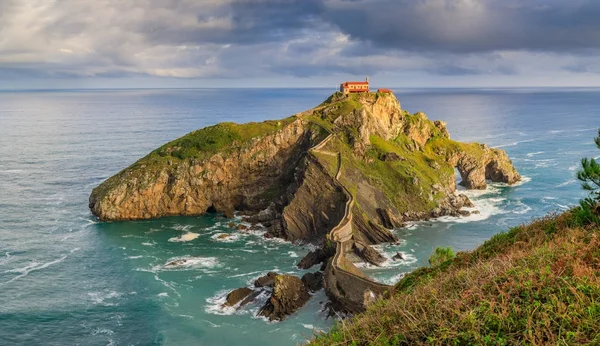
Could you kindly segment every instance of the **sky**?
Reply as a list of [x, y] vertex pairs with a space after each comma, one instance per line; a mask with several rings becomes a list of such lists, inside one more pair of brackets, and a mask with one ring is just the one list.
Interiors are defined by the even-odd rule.
[[126, 0], [0, 0], [0, 89], [182, 87], [334, 87], [345, 80], [363, 80], [368, 75], [374, 84], [386, 87], [459, 87], [600, 86], [600, 1], [596, 0]]

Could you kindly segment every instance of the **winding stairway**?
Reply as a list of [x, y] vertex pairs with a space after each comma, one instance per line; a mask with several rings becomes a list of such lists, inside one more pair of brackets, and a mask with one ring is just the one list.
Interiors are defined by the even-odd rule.
[[[345, 254], [351, 249], [353, 241], [353, 235], [352, 208], [354, 204], [354, 198], [344, 185], [339, 181], [342, 165], [342, 157], [341, 153], [335, 153], [323, 150], [322, 149], [331, 139], [335, 135], [331, 134], [309, 151], [312, 153], [318, 153], [337, 156], [337, 170], [334, 177], [334, 182], [346, 197], [346, 201], [344, 215], [340, 222], [329, 232], [329, 239], [336, 243], [336, 251], [331, 264], [331, 272], [325, 274], [329, 277], [326, 283], [328, 290], [333, 292], [337, 299], [344, 300], [347, 305], [355, 306], [354, 310], [362, 310], [371, 301], [381, 296], [393, 286], [377, 282], [365, 275], [357, 275], [357, 271], [360, 273], [359, 269], [353, 266], [350, 261], [345, 258]], [[350, 265], [354, 267], [354, 272], [343, 268]]]

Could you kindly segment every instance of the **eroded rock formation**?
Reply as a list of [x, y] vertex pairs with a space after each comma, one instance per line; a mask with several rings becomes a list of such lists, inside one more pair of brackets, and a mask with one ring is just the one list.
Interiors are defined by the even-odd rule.
[[298, 277], [281, 274], [276, 276], [272, 294], [270, 298], [260, 310], [258, 314], [261, 316], [267, 317], [270, 321], [277, 320], [281, 321], [287, 316], [293, 313], [306, 304], [311, 297], [306, 286], [304, 284]]

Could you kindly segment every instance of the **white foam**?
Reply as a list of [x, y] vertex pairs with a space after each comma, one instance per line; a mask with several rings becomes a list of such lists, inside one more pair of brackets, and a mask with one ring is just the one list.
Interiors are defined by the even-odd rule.
[[532, 157], [538, 155], [544, 154], [546, 152], [542, 151], [537, 151], [539, 152], [534, 152], [526, 154], [527, 157]]
[[141, 245], [146, 246], [151, 246], [151, 247], [155, 245], [157, 243], [149, 242], [142, 242]]
[[193, 226], [188, 224], [186, 225], [177, 224], [173, 226], [172, 225], [171, 229], [175, 229], [173, 230], [188, 232]]
[[221, 315], [233, 315], [236, 311], [235, 307], [224, 306], [226, 299], [227, 294], [231, 291], [227, 290], [222, 290], [217, 292], [214, 296], [207, 298], [206, 301], [207, 305], [205, 307], [205, 312], [210, 314]]
[[288, 251], [288, 255], [293, 258], [297, 258], [298, 256], [298, 254], [296, 252], [292, 251]]
[[10, 252], [6, 252], [5, 254], [5, 258], [1, 259], [0, 261], [0, 265], [4, 265], [5, 264], [9, 261], [11, 257]]
[[518, 207], [514, 210], [513, 209], [512, 213], [522, 215], [527, 213], [532, 210], [532, 208], [521, 201], [518, 201], [517, 203]]
[[260, 316], [256, 316], [259, 309], [269, 297], [270, 292], [266, 290], [261, 291], [259, 295], [254, 298], [257, 303], [252, 306], [256, 307], [249, 309], [240, 309], [239, 306], [240, 302], [236, 305], [231, 307], [227, 306], [224, 306], [227, 294], [233, 290], [229, 289], [225, 289], [217, 292], [214, 296], [210, 297], [205, 300], [207, 304], [205, 307], [205, 312], [217, 315], [230, 315], [237, 314], [235, 315], [250, 314], [254, 318], [265, 319], [268, 323], [268, 319]]
[[532, 178], [527, 176], [521, 176], [521, 180], [511, 185], [506, 184], [502, 183], [498, 183], [499, 186], [506, 186], [515, 187], [520, 186], [532, 181]]
[[200, 235], [201, 234], [190, 232], [188, 232], [183, 234], [178, 237], [173, 237], [167, 240], [170, 242], [186, 242], [191, 241], [197, 239]]
[[300, 323], [303, 327], [312, 331], [321, 332], [323, 332], [323, 329], [318, 328], [311, 324], [306, 324]]
[[163, 297], [161, 298], [167, 297], [169, 296], [167, 292], [162, 292], [160, 293], [156, 296], [161, 297]]
[[220, 242], [231, 243], [236, 241], [240, 239], [240, 233], [217, 233], [211, 236], [212, 240]]
[[216, 257], [195, 257], [185, 255], [187, 256], [183, 256], [175, 257], [168, 259], [166, 263], [158, 268], [160, 269], [175, 270], [195, 268], [213, 268], [217, 267], [221, 265]]
[[571, 179], [567, 181], [558, 185], [557, 184], [557, 188], [565, 187], [572, 184], [576, 183], [578, 181], [575, 179]]
[[20, 274], [3, 284], [7, 284], [26, 276], [31, 272], [41, 270], [46, 268], [50, 266], [62, 262], [69, 256], [65, 255], [55, 260], [41, 264], [37, 262], [32, 262], [24, 268], [19, 268], [5, 271], [4, 273], [18, 273]]
[[143, 257], [145, 256], [139, 255], [135, 256], [128, 256], [127, 259], [138, 259]]
[[530, 142], [536, 141], [536, 139], [530, 139], [528, 140], [516, 141], [511, 143], [499, 145], [498, 145], [493, 148], [500, 148], [513, 146], [517, 146], [518, 144]]
[[119, 304], [115, 302], [106, 301], [109, 300], [113, 300], [121, 297], [123, 295], [122, 294], [114, 291], [110, 291], [108, 292], [88, 292], [88, 295], [94, 304], [98, 305], [109, 306], [115, 306]]

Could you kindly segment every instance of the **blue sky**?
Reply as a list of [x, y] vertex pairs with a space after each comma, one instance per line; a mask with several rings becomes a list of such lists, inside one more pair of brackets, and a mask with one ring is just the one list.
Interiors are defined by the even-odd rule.
[[0, 0], [0, 89], [56, 88], [212, 87], [333, 87], [341, 81], [370, 77], [374, 84], [391, 87], [425, 87], [600, 86], [600, 1], [592, 0], [170, 0]]

